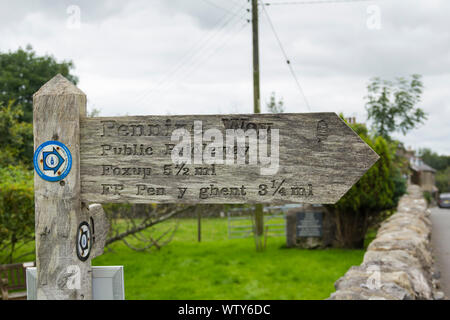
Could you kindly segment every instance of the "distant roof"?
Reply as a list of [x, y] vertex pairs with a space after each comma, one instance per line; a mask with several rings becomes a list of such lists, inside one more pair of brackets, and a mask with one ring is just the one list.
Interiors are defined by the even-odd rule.
[[416, 163], [410, 164], [411, 168], [415, 171], [426, 171], [435, 172], [437, 171], [428, 165], [422, 162], [419, 164], [414, 164]]

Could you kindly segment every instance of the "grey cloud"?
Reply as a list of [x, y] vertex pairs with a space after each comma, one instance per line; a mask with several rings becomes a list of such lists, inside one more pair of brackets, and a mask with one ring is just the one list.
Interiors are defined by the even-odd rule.
[[[80, 86], [88, 95], [90, 105], [102, 108], [103, 115], [132, 114], [167, 114], [234, 112], [252, 112], [251, 32], [249, 26], [237, 33], [243, 18], [230, 15], [226, 10], [236, 10], [243, 5], [238, 14], [248, 18], [246, 0], [189, 0], [79, 1], [75, 0], [51, 1], [0, 1], [0, 47], [2, 51], [31, 43], [40, 54], [49, 52], [59, 59], [72, 59], [76, 66], [75, 72], [80, 78]], [[448, 85], [450, 78], [450, 22], [447, 16], [450, 9], [450, 1], [395, 0], [383, 0], [363, 3], [330, 4], [293, 6], [273, 6], [267, 8], [280, 38], [314, 111], [334, 111], [357, 116], [359, 121], [365, 121], [364, 99], [366, 82], [373, 76], [389, 78], [417, 73], [424, 74], [425, 93], [421, 107], [430, 113], [430, 118], [424, 126], [401, 139], [407, 142], [433, 146], [437, 151], [450, 153], [447, 141], [450, 134], [448, 123], [450, 112]], [[272, 91], [283, 97], [288, 112], [308, 112], [265, 17], [261, 12], [260, 36], [262, 101], [267, 101]], [[80, 5], [83, 27], [79, 30], [65, 29], [66, 9], [71, 4]], [[381, 30], [368, 30], [367, 25], [367, 6], [376, 4], [381, 8]], [[218, 22], [235, 17], [226, 29], [208, 41], [210, 35], [219, 31]], [[190, 48], [203, 40], [208, 45], [195, 49], [195, 59], [184, 60]], [[184, 61], [183, 67], [175, 73], [173, 68]], [[168, 77], [167, 81], [158, 87], [158, 82]], [[208, 1], [224, 8], [217, 8]]]
[[227, 16], [237, 16], [242, 20], [249, 18], [249, 14], [245, 9], [249, 7], [246, 0], [225, 1], [209, 0], [196, 0], [192, 1], [180, 0], [161, 1], [163, 11], [172, 16], [179, 13], [185, 14], [191, 16], [201, 28], [207, 29], [214, 28], [221, 19]]
[[15, 1], [2, 0], [0, 3], [0, 20], [4, 23], [8, 24], [13, 23], [18, 23], [24, 19], [27, 14], [39, 12], [55, 20], [66, 20], [68, 15], [67, 10], [71, 5], [76, 5], [80, 7], [83, 20], [87, 22], [98, 22], [105, 18], [118, 13], [122, 11], [127, 4], [127, 1], [111, 0], [102, 1], [82, 0], [60, 0], [56, 1], [46, 0], [13, 0]]

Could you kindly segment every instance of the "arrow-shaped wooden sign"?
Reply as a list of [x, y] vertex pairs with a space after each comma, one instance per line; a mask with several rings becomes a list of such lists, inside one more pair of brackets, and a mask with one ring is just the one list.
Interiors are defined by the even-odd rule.
[[81, 199], [92, 202], [169, 203], [289, 203], [332, 204], [339, 200], [380, 157], [341, 119], [334, 113], [308, 113], [302, 114], [197, 115], [175, 116], [136, 116], [101, 118], [84, 118], [80, 119]]

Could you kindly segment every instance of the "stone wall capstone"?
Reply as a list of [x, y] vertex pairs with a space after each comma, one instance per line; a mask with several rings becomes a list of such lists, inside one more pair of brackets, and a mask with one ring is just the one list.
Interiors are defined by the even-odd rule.
[[430, 212], [427, 208], [427, 204], [418, 185], [409, 185], [407, 194], [400, 199], [396, 212], [381, 225], [375, 238], [368, 247], [361, 265], [351, 267], [344, 276], [337, 280], [335, 284], [336, 291], [327, 299], [334, 300], [372, 300], [387, 299], [392, 300], [441, 299], [445, 298], [443, 294], [439, 289], [439, 282], [434, 275], [431, 242], [431, 227]]

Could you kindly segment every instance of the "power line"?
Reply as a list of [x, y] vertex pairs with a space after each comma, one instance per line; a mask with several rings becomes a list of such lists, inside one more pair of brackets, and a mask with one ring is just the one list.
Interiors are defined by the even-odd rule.
[[[221, 33], [221, 37], [218, 38], [218, 41], [212, 42], [210, 46], [208, 42], [207, 44], [200, 49], [202, 50], [198, 52], [187, 61], [179, 68], [178, 68], [173, 72], [168, 75], [165, 80], [161, 82], [153, 89], [149, 98], [153, 96], [157, 91], [164, 90], [169, 87], [174, 83], [178, 82], [180, 79], [184, 78], [186, 74], [190, 73], [193, 69], [201, 63], [211, 50], [216, 50], [214, 49], [218, 47], [217, 42], [220, 46], [221, 40], [227, 32], [223, 33], [224, 29], [230, 30], [238, 23], [235, 21], [228, 29], [228, 23], [224, 25], [224, 27], [213, 35], [213, 38]], [[229, 22], [234, 19], [227, 21]]]
[[[230, 20], [229, 18], [223, 26], [212, 36], [214, 37], [221, 34], [217, 43], [209, 47], [209, 43], [197, 54], [198, 52], [182, 65], [181, 68], [177, 68], [174, 72], [170, 73], [166, 78], [155, 86], [141, 98], [147, 98], [147, 100], [151, 100], [156, 93], [162, 90], [163, 91], [167, 89], [175, 83], [196, 71], [194, 70], [208, 60], [218, 49], [226, 41], [223, 41], [225, 35], [231, 32], [222, 32], [229, 23], [234, 20], [234, 22], [228, 30], [231, 31], [236, 24], [241, 20], [237, 20], [233, 15]], [[249, 24], [246, 21], [244, 24], [245, 25]]]
[[[233, 3], [237, 5], [242, 5], [242, 2], [244, 2], [248, 1], [246, 0], [229, 0], [227, 1]], [[242, 1], [240, 2], [238, 1]]]
[[309, 111], [311, 111], [311, 109], [309, 103], [297, 77], [293, 68], [290, 60], [288, 57], [286, 52], [276, 31], [270, 17], [265, 9], [265, 5], [263, 1], [259, 0], [261, 1], [263, 10], [275, 37], [281, 50], [287, 64], [292, 75], [301, 94]]
[[[210, 5], [215, 7], [215, 8], [223, 10], [229, 13], [230, 14], [237, 16], [241, 18], [246, 19], [245, 16], [239, 15], [224, 7], [218, 5], [212, 1], [208, 0], [202, 0], [205, 2]], [[232, 2], [236, 4], [238, 3], [234, 2]]]
[[318, 0], [316, 1], [295, 1], [281, 2], [265, 3], [264, 6], [288, 5], [302, 5], [319, 4], [340, 3], [345, 3], [366, 2], [372, 2], [377, 0]]
[[210, 32], [187, 51], [178, 64], [175, 65], [172, 69], [159, 79], [155, 85], [145, 91], [136, 98], [134, 102], [139, 102], [158, 89], [163, 85], [176, 76], [180, 70], [183, 70], [189, 64], [194, 62], [201, 58], [204, 54], [204, 50], [208, 48], [213, 41], [231, 22], [237, 18], [235, 17], [241, 18], [237, 13], [241, 11], [245, 6], [244, 4], [236, 10], [232, 12], [233, 14], [226, 13], [216, 24]]
[[206, 46], [214, 39], [217, 34], [221, 32], [234, 17], [232, 16], [227, 19], [228, 13], [225, 13], [220, 19], [213, 27], [209, 33], [199, 41], [197, 42], [188, 50], [186, 52], [182, 58], [171, 70], [161, 77], [159, 79], [152, 87], [145, 91], [138, 97], [136, 98], [136, 102], [141, 100], [150, 92], [157, 88], [168, 80], [181, 69], [189, 62], [197, 56], [202, 53], [201, 49], [202, 49]]
[[[205, 63], [225, 46], [228, 42], [242, 31], [249, 24], [244, 22], [240, 27], [236, 29], [234, 33], [230, 33], [227, 38], [222, 38], [223, 40], [216, 47], [209, 51], [207, 55], [203, 59], [199, 60], [188, 69], [182, 74], [169, 84], [169, 86], [165, 88], [161, 88], [161, 90], [166, 90], [174, 83], [180, 80], [189, 78], [200, 66], [205, 64]], [[152, 98], [156, 92], [148, 98], [150, 104]]]

